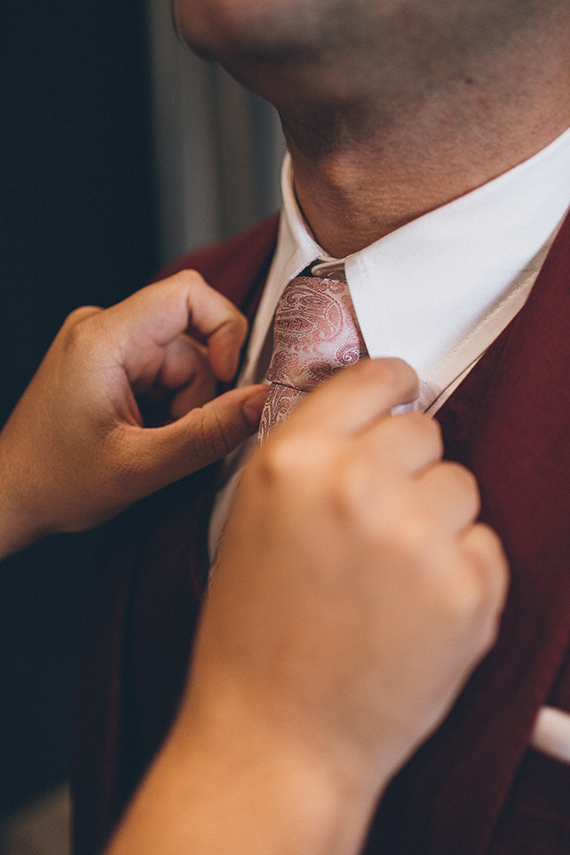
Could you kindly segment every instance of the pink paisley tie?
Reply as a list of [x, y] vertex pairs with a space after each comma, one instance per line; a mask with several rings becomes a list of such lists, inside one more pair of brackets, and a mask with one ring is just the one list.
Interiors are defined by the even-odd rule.
[[292, 411], [305, 395], [341, 368], [357, 361], [367, 353], [346, 282], [310, 277], [298, 277], [289, 282], [278, 304], [275, 320], [273, 352], [267, 376], [270, 386], [259, 429], [259, 443], [263, 442], [272, 428]]

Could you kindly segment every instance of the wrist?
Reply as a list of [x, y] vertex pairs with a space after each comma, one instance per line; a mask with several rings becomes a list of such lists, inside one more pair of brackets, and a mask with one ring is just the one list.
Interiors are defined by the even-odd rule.
[[[354, 765], [340, 763], [334, 746], [328, 751], [314, 744], [306, 732], [300, 733], [294, 728], [276, 727], [262, 708], [256, 716], [247, 708], [240, 710], [235, 706], [216, 711], [212, 717], [201, 717], [195, 707], [183, 711], [173, 732], [169, 748], [179, 764], [179, 775], [191, 768], [208, 770], [206, 779], [201, 782], [205, 804], [214, 806], [212, 823], [218, 815], [240, 816], [240, 828], [248, 833], [242, 838], [233, 836], [232, 851], [237, 855], [242, 853], [266, 855], [273, 852], [283, 855], [350, 855], [359, 851], [380, 791], [388, 780], [378, 777], [373, 786], [363, 780]], [[220, 810], [219, 799], [224, 799], [225, 808]]]
[[313, 754], [284, 734], [273, 734], [271, 729], [235, 714], [207, 719], [186, 708], [182, 713], [122, 824], [108, 855], [150, 855], [158, 850], [164, 855], [178, 855], [183, 851], [207, 852], [213, 855], [287, 855], [350, 855], [359, 852], [370, 820], [376, 797], [315, 760]]

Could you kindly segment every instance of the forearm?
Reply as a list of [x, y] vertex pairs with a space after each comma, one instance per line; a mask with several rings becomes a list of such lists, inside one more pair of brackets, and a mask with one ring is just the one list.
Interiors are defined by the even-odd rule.
[[120, 828], [108, 855], [356, 855], [361, 849], [371, 814], [388, 781], [442, 720], [474, 666], [494, 643], [507, 584], [507, 567], [498, 538], [475, 521], [479, 506], [475, 480], [463, 469], [441, 461], [442, 447], [436, 424], [418, 414], [389, 415], [394, 407], [410, 399], [413, 376], [403, 363], [360, 362], [310, 395], [250, 461], [234, 500], [194, 644], [191, 672], [176, 724]]
[[360, 787], [343, 786], [325, 769], [317, 768], [311, 758], [288, 746], [286, 736], [278, 740], [263, 735], [259, 729], [250, 724], [245, 733], [239, 726], [228, 728], [227, 738], [205, 733], [174, 730], [141, 788], [116, 835], [107, 855], [181, 855], [185, 853], [215, 855], [324, 855], [355, 855], [360, 849], [374, 802]]

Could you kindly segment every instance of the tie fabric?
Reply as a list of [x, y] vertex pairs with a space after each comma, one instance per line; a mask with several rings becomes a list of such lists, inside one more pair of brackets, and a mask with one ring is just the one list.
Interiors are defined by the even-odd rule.
[[270, 387], [261, 419], [258, 440], [261, 445], [275, 425], [287, 416], [308, 393], [341, 368], [354, 363], [367, 354], [346, 281], [301, 276], [289, 281], [278, 304], [275, 318], [273, 351], [267, 375]]

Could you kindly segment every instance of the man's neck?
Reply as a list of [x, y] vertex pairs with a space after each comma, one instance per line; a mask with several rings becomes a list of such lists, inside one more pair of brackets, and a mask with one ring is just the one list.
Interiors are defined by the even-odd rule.
[[457, 198], [497, 177], [538, 152], [570, 126], [570, 105], [547, 105], [543, 102], [518, 117], [506, 117], [504, 122], [495, 123], [493, 131], [483, 123], [452, 120], [442, 110], [436, 122], [422, 124], [421, 117], [410, 128], [404, 124], [390, 127], [363, 146], [323, 152], [311, 144], [303, 145], [303, 135], [289, 133], [289, 147], [292, 155], [296, 192], [300, 207], [318, 242], [331, 256], [341, 258], [359, 250], [414, 219]]

